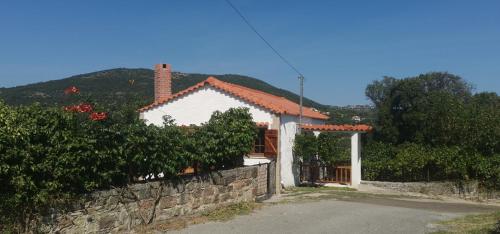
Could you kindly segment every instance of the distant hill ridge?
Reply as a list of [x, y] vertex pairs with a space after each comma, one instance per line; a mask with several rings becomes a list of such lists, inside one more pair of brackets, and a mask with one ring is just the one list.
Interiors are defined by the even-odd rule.
[[[37, 102], [49, 106], [66, 104], [68, 98], [64, 95], [63, 90], [70, 86], [77, 86], [84, 97], [91, 99], [102, 105], [109, 106], [119, 106], [125, 102], [132, 96], [141, 99], [141, 102], [148, 103], [153, 100], [153, 82], [154, 72], [150, 69], [140, 69], [117, 68], [77, 75], [62, 79], [43, 82], [8, 88], [0, 88], [0, 98], [10, 105], [25, 105]], [[189, 87], [205, 79], [209, 76], [214, 76], [223, 81], [263, 91], [277, 96], [281, 96], [295, 102], [299, 102], [299, 96], [290, 91], [278, 88], [258, 79], [246, 76], [231, 74], [219, 75], [172, 72], [172, 90], [174, 93]], [[328, 107], [304, 97], [304, 105], [318, 109], [323, 110]]]

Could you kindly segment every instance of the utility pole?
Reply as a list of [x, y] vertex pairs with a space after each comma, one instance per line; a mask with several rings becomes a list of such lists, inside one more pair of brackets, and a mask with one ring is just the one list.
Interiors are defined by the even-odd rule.
[[300, 82], [300, 94], [299, 111], [299, 126], [297, 130], [297, 131], [300, 135], [301, 131], [303, 115], [303, 85], [304, 77], [301, 75], [300, 74], [298, 78]]

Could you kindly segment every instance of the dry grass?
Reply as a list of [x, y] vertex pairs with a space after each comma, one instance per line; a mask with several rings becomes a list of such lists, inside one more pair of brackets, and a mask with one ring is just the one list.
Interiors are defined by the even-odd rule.
[[292, 202], [310, 202], [327, 199], [342, 200], [347, 201], [355, 199], [370, 198], [380, 198], [409, 199], [418, 199], [419, 197], [412, 196], [408, 195], [394, 194], [377, 194], [365, 192], [360, 192], [355, 189], [347, 187], [327, 187], [318, 186], [314, 187], [298, 187], [290, 188], [285, 191], [283, 199], [281, 201], [277, 202], [278, 204]]
[[186, 216], [173, 218], [163, 222], [142, 226], [135, 230], [139, 233], [156, 233], [160, 230], [162, 232], [172, 230], [177, 230], [185, 228], [190, 225], [205, 223], [211, 221], [227, 221], [239, 215], [245, 215], [249, 214], [253, 211], [262, 207], [262, 204], [253, 202], [241, 202], [239, 203], [233, 204], [225, 206], [196, 215]]
[[226, 221], [231, 219], [239, 215], [248, 215], [254, 210], [262, 207], [262, 204], [258, 203], [250, 202], [242, 202], [236, 204], [230, 205], [202, 214], [206, 218], [211, 221]]
[[441, 227], [442, 231], [434, 232], [439, 234], [450, 233], [471, 234], [494, 233], [499, 233], [498, 230], [495, 232], [493, 230], [498, 221], [500, 223], [500, 211], [486, 214], [469, 215], [462, 217], [450, 220], [440, 222], [439, 224]]

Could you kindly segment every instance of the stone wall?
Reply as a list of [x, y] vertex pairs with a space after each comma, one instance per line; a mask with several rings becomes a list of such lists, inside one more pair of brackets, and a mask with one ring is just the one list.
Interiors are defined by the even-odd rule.
[[260, 164], [256, 166], [258, 167], [257, 187], [257, 196], [263, 196], [267, 195], [268, 177], [268, 164]]
[[407, 193], [421, 193], [431, 195], [437, 195], [453, 197], [465, 199], [483, 200], [484, 199], [500, 199], [500, 193], [497, 191], [485, 191], [480, 188], [477, 181], [463, 182], [459, 183], [450, 181], [446, 182], [393, 182], [371, 181], [362, 181], [361, 186], [372, 186], [383, 189]]
[[42, 232], [81, 233], [108, 233], [125, 232], [137, 226], [167, 220], [173, 217], [198, 213], [226, 205], [246, 201], [254, 201], [259, 193], [265, 194], [263, 181], [267, 181], [267, 164], [220, 171], [197, 177], [187, 177], [177, 181], [162, 181], [134, 184], [126, 187], [94, 192], [78, 202], [74, 202], [67, 211], [63, 212], [53, 209], [51, 214], [40, 219], [37, 225]]

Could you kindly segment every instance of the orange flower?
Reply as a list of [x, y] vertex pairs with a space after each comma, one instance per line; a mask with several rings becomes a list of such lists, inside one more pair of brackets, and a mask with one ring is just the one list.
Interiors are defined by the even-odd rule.
[[66, 95], [70, 94], [74, 94], [79, 93], [79, 89], [77, 87], [73, 86], [69, 87], [64, 90], [64, 92]]
[[77, 106], [78, 110], [78, 112], [83, 113], [87, 113], [92, 112], [93, 109], [91, 105], [89, 104], [82, 104], [84, 103], [81, 104]]
[[89, 118], [94, 121], [98, 121], [105, 120], [107, 117], [107, 113], [103, 112], [94, 112], [90, 114]]

